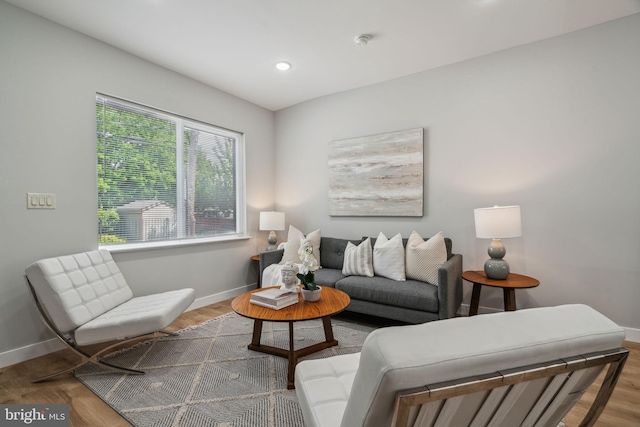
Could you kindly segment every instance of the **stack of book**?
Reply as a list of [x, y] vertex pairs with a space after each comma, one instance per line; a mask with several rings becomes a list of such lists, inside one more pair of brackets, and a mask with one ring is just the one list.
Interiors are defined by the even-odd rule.
[[273, 309], [277, 310], [298, 303], [298, 293], [278, 288], [269, 288], [262, 291], [256, 292], [251, 295], [250, 303]]

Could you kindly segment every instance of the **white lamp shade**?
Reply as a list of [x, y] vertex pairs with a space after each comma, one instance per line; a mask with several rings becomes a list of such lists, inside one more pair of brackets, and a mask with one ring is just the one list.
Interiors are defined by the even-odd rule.
[[272, 212], [260, 212], [260, 222], [259, 226], [260, 230], [276, 231], [285, 230], [285, 214], [282, 212]]
[[520, 206], [496, 206], [488, 208], [479, 208], [474, 210], [475, 228], [477, 238], [489, 238], [493, 239], [518, 237], [522, 235]]

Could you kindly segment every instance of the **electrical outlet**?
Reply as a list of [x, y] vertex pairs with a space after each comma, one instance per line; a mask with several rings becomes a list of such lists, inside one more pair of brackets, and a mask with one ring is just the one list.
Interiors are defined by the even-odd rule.
[[56, 209], [56, 195], [52, 193], [27, 193], [27, 209]]

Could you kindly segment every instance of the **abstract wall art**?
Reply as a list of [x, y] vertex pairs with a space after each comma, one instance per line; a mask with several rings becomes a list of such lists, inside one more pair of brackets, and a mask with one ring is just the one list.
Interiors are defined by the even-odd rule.
[[423, 187], [424, 179], [423, 128], [413, 129], [377, 135], [334, 141], [330, 142], [328, 158], [329, 170], [329, 215], [337, 216], [423, 216]]

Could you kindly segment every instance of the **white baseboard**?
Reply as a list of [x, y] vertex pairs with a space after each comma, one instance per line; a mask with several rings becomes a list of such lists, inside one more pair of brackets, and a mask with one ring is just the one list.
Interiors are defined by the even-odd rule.
[[0, 369], [8, 366], [38, 357], [57, 351], [64, 349], [66, 347], [58, 338], [54, 338], [45, 341], [10, 350], [2, 353], [0, 353]]
[[626, 337], [625, 340], [630, 342], [639, 343], [640, 343], [640, 329], [630, 328], [625, 328], [626, 333]]
[[[479, 306], [478, 309], [478, 314], [498, 313], [499, 312], [503, 311], [503, 310], [491, 308], [489, 307]], [[470, 307], [469, 304], [463, 304], [465, 303], [461, 304], [460, 308], [457, 314], [461, 315], [462, 316], [468, 316]]]
[[[622, 326], [625, 330], [626, 334], [625, 340], [631, 342], [640, 343], [640, 329], [630, 328]], [[487, 307], [479, 306], [478, 310], [478, 314], [483, 314], [501, 312], [502, 310]], [[468, 316], [469, 310], [469, 304], [461, 304], [458, 314], [462, 316]]]
[[[32, 344], [26, 346], [0, 353], [0, 368], [2, 368], [64, 349], [66, 346], [57, 338], [53, 338], [48, 340]], [[240, 287], [200, 298], [194, 301], [186, 310], [189, 311], [199, 308], [222, 301], [233, 298], [251, 289], [256, 289], [256, 283]]]
[[256, 289], [257, 285], [256, 282], [252, 284], [229, 290], [211, 295], [196, 299], [187, 309], [186, 311], [189, 311], [209, 305], [222, 301], [233, 298], [242, 294], [250, 290]]

